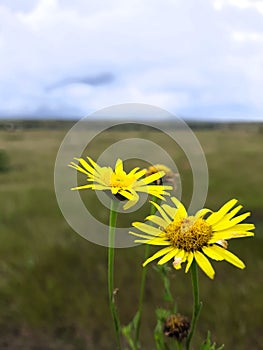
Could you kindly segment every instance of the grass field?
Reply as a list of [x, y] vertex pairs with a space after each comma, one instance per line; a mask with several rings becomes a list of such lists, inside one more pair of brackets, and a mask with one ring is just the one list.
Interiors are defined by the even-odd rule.
[[[10, 159], [10, 170], [0, 172], [0, 315], [0, 349], [24, 350], [35, 349], [51, 350], [114, 349], [114, 339], [107, 299], [106, 273], [107, 267], [107, 249], [93, 244], [81, 237], [70, 228], [58, 208], [54, 191], [53, 178], [54, 164], [59, 146], [67, 130], [34, 130], [0, 131], [0, 149], [5, 150]], [[225, 350], [262, 350], [263, 339], [262, 328], [263, 316], [262, 279], [263, 273], [263, 192], [262, 179], [263, 167], [262, 158], [263, 140], [262, 127], [248, 125], [243, 127], [197, 130], [196, 134], [206, 155], [209, 169], [209, 190], [206, 206], [216, 209], [231, 198], [238, 198], [245, 208], [253, 212], [251, 220], [256, 226], [256, 237], [230, 241], [230, 249], [246, 262], [247, 268], [242, 271], [224, 262], [215, 264], [216, 278], [212, 282], [200, 272], [201, 295], [204, 305], [193, 349], [197, 349], [206, 334], [207, 329], [211, 330], [213, 340], [220, 344], [225, 343]], [[140, 247], [116, 250], [116, 285], [119, 289], [118, 302], [122, 324], [128, 323], [133, 314], [138, 298], [139, 280], [145, 247]], [[156, 133], [149, 131], [132, 131], [122, 132], [113, 130], [101, 135], [90, 148], [95, 159], [110, 144], [126, 137], [141, 137], [160, 143], [174, 159], [182, 177], [183, 191], [183, 201], [188, 204], [192, 190], [190, 165], [181, 150]], [[153, 265], [149, 268], [142, 331], [142, 350], [154, 350], [152, 332], [155, 325], [154, 308], [166, 306], [162, 299], [160, 278], [153, 269]], [[192, 302], [190, 276], [181, 271], [170, 271], [172, 287], [180, 312], [190, 316]]]

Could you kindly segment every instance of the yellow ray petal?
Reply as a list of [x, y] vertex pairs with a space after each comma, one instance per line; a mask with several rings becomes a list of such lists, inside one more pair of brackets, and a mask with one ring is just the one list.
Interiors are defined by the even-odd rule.
[[76, 170], [85, 174], [85, 175], [89, 175], [89, 173], [84, 169], [78, 165], [73, 162], [71, 162], [68, 166], [74, 169], [75, 170]]
[[115, 166], [115, 174], [119, 174], [121, 175], [126, 174], [123, 169], [123, 163], [121, 159], [117, 159]]
[[140, 168], [135, 168], [136, 170], [135, 172], [134, 169], [128, 174], [131, 175], [135, 177], [136, 179], [137, 180], [143, 176], [144, 174], [145, 176], [146, 170], [147, 169], [143, 169], [137, 172], [136, 171]]
[[93, 167], [98, 173], [101, 173], [101, 169], [102, 169], [91, 157], [87, 157], [87, 159], [88, 159], [90, 163]]
[[111, 188], [112, 187], [98, 184], [92, 184], [92, 189], [95, 190], [110, 190]]
[[220, 221], [215, 225], [213, 225], [213, 230], [215, 231], [224, 230], [232, 227], [236, 225], [244, 220], [249, 216], [252, 214], [249, 212], [242, 214], [231, 220], [225, 221], [226, 220]]
[[85, 169], [90, 173], [91, 173], [93, 176], [95, 171], [94, 168], [89, 165], [84, 159], [80, 158], [74, 158], [76, 159], [78, 160], [83, 167]]
[[184, 206], [177, 198], [173, 197], [172, 196], [171, 200], [176, 206], [178, 208], [176, 212], [176, 218], [184, 219], [185, 218], [188, 216], [187, 213], [187, 212]]
[[228, 221], [232, 218], [241, 210], [243, 206], [242, 205], [238, 205], [237, 207], [233, 209], [227, 214], [225, 216], [221, 221], [220, 219], [220, 223], [224, 221]]
[[176, 214], [177, 209], [176, 208], [172, 208], [172, 207], [166, 204], [163, 204], [162, 207], [170, 217], [171, 219], [172, 220], [173, 220]]
[[185, 271], [186, 273], [188, 272], [193, 260], [194, 256], [193, 252], [189, 252], [187, 256], [187, 263]]
[[195, 251], [194, 254], [195, 259], [200, 268], [204, 271], [207, 276], [212, 279], [214, 278], [215, 272], [211, 264], [207, 258], [200, 252], [199, 251]]
[[223, 258], [222, 257], [222, 256], [218, 254], [218, 253], [214, 247], [215, 245], [211, 246], [206, 246], [208, 247], [204, 246], [202, 249], [203, 251], [209, 258], [215, 259], [213, 260], [220, 261], [225, 259]]
[[220, 234], [214, 234], [214, 236], [209, 240], [208, 244], [212, 244], [215, 243], [220, 240], [227, 240], [237, 238], [243, 238], [255, 236], [253, 232], [242, 231], [236, 232], [234, 232], [230, 231], [232, 232], [223, 232], [225, 233], [220, 232]]
[[119, 193], [119, 194], [123, 196], [129, 200], [134, 200], [134, 197], [137, 197], [129, 191], [124, 190], [120, 190]]
[[123, 209], [125, 210], [129, 209], [135, 205], [136, 205], [137, 201], [138, 203], [139, 197], [138, 195], [135, 191], [133, 194], [133, 198], [132, 200], [128, 200], [128, 202], [124, 204]]
[[163, 240], [159, 239], [160, 240], [154, 239], [150, 239], [152, 240], [135, 240], [135, 243], [142, 243], [152, 245], [168, 246], [169, 244], [169, 247], [171, 243], [168, 241]]
[[213, 251], [219, 255], [225, 260], [237, 267], [241, 269], [244, 269], [245, 267], [245, 265], [239, 258], [229, 251], [219, 246], [215, 245], [213, 247]]
[[214, 225], [215, 224], [224, 217], [224, 216], [237, 202], [237, 200], [236, 199], [232, 199], [222, 206], [218, 211], [211, 214], [206, 220], [210, 225]]
[[155, 236], [159, 235], [162, 231], [159, 229], [155, 227], [149, 225], [145, 223], [139, 222], [133, 222], [132, 225], [133, 226], [145, 233]]
[[181, 265], [186, 259], [188, 253], [187, 253], [182, 249], [178, 249], [178, 251], [175, 257], [174, 258], [175, 260], [174, 261], [175, 263], [177, 259], [178, 260], [176, 264], [174, 263], [173, 262], [173, 267], [177, 270], [181, 269]]
[[254, 224], [249, 224], [250, 223], [246, 224], [238, 224], [230, 228], [216, 231], [216, 234], [220, 234], [222, 231], [222, 233], [229, 232], [240, 232], [253, 230], [255, 228]]
[[158, 179], [159, 179], [165, 175], [165, 172], [163, 171], [161, 171], [150, 175], [139, 181], [138, 182], [139, 185], [145, 184], [149, 184], [157, 180]]
[[150, 240], [151, 238], [152, 240], [152, 236], [148, 236], [143, 234], [137, 233], [130, 231], [129, 232], [129, 233], [137, 237], [138, 237]]
[[163, 218], [167, 223], [167, 225], [171, 223], [171, 221], [163, 209], [156, 203], [152, 201], [150, 201], [151, 204], [155, 206], [155, 207], [159, 212]]
[[155, 253], [155, 254], [146, 260], [143, 264], [143, 266], [145, 266], [150, 262], [164, 255], [173, 250], [174, 250], [174, 247], [167, 247], [165, 248], [164, 248]]
[[87, 189], [93, 188], [94, 185], [92, 184], [87, 184], [89, 185], [85, 185], [72, 188], [70, 189], [72, 190]]
[[167, 262], [173, 258], [174, 257], [175, 257], [178, 252], [178, 249], [174, 248], [173, 249], [173, 250], [169, 252], [163, 257], [159, 260], [157, 264], [160, 265], [161, 265]]
[[148, 220], [154, 223], [159, 226], [161, 230], [167, 227], [168, 224], [167, 223], [164, 219], [156, 215], [151, 215], [145, 218], [147, 219], [144, 220]]
[[212, 213], [213, 212], [209, 209], [205, 208], [200, 210], [195, 214], [196, 219], [197, 218], [201, 218], [208, 213]]

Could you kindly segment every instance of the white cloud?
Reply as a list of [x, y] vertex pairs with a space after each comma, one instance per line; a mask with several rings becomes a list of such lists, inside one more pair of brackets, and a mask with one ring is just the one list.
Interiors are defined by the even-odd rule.
[[[92, 1], [78, 0], [42, 0], [30, 1], [30, 5], [22, 6], [20, 1], [12, 1], [12, 8], [7, 1], [0, 0], [0, 80], [0, 114], [32, 114], [37, 112], [85, 115], [91, 111], [113, 104], [128, 102], [140, 102], [154, 104], [174, 112], [192, 117], [197, 116], [218, 117], [228, 115], [243, 116], [250, 112], [252, 117], [257, 117], [262, 111], [263, 103], [258, 92], [262, 91], [263, 73], [261, 66], [263, 55], [262, 41], [263, 33], [261, 6], [259, 1], [236, 0], [218, 0], [211, 2], [204, 0], [189, 0], [185, 2], [177, 0], [169, 0], [162, 2], [155, 0], [114, 0], [110, 2], [105, 0]], [[48, 88], [66, 79], [89, 77], [108, 73], [114, 75], [114, 80], [103, 85], [87, 85], [75, 82], [71, 84], [60, 84], [54, 89]]]
[[231, 6], [236, 7], [242, 9], [250, 9], [250, 8], [254, 9], [263, 14], [263, 4], [262, 0], [219, 0], [215, 0], [214, 2], [214, 6], [216, 10], [222, 10], [223, 7], [227, 6]]

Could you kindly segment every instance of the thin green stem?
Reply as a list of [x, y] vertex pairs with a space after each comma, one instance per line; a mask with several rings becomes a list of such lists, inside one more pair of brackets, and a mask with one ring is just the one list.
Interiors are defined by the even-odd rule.
[[[141, 278], [140, 291], [139, 297], [138, 314], [138, 318], [135, 336], [135, 341], [138, 346], [139, 339], [139, 336], [141, 321], [143, 305], [144, 295], [145, 289], [145, 285], [147, 272], [147, 268], [145, 266], [142, 270]], [[145, 260], [149, 257], [150, 251], [150, 246], [148, 245], [146, 245], [144, 259]]]
[[177, 350], [182, 350], [182, 343], [183, 342], [179, 341], [177, 343]]
[[109, 227], [108, 248], [108, 288], [109, 304], [112, 317], [114, 326], [115, 334], [117, 345], [117, 350], [121, 350], [120, 337], [120, 324], [116, 306], [114, 296], [114, 255], [115, 231], [117, 218], [117, 214], [118, 202], [113, 200], [112, 199], [111, 204], [109, 223]]
[[195, 331], [197, 321], [199, 317], [202, 306], [202, 304], [199, 300], [199, 291], [198, 274], [198, 270], [196, 261], [195, 260], [192, 262], [191, 269], [191, 276], [192, 280], [193, 296], [194, 301], [193, 304], [193, 312], [192, 316], [191, 327], [186, 343], [186, 350], [190, 350], [191, 341]]
[[[138, 318], [136, 326], [135, 335], [135, 344], [136, 342], [138, 349], [139, 347], [139, 337], [141, 322], [142, 313], [144, 297], [145, 289], [145, 285], [147, 272], [147, 268], [145, 266], [142, 270], [141, 278], [140, 291], [139, 297], [138, 314]], [[144, 258], [145, 258], [144, 261], [149, 257], [150, 253], [150, 246], [146, 244]], [[153, 204], [152, 206], [151, 204], [151, 209], [150, 214], [152, 215], [155, 213], [156, 209]], [[153, 202], [157, 202], [158, 198], [153, 196], [152, 200]]]

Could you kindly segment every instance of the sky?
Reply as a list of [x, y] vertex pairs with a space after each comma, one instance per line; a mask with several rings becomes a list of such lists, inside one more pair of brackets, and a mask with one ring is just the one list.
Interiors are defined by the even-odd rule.
[[0, 0], [0, 118], [11, 117], [44, 117], [80, 118], [110, 105], [125, 103], [144, 103], [157, 106], [186, 119], [263, 121], [263, 0], [253, 0], [77, 0]]

